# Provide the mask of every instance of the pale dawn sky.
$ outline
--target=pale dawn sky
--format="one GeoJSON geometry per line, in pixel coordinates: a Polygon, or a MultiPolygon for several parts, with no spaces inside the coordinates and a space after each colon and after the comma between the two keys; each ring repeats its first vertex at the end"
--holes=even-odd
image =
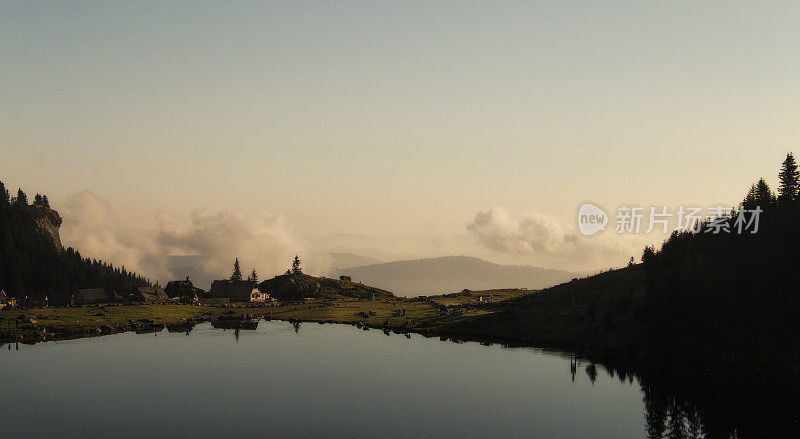
{"type": "Polygon", "coordinates": [[[800,153],[800,5],[796,2],[487,2],[483,1],[365,2],[0,2],[0,179],[13,189],[47,193],[58,207],[86,189],[109,204],[121,224],[148,228],[159,214],[184,219],[201,208],[216,211],[263,211],[284,217],[305,238],[333,234],[463,236],[477,214],[498,206],[513,217],[534,212],[572,224],[578,206],[587,199],[613,209],[622,204],[736,203],[759,176],[774,184],[779,164],[788,150],[800,153]]]}

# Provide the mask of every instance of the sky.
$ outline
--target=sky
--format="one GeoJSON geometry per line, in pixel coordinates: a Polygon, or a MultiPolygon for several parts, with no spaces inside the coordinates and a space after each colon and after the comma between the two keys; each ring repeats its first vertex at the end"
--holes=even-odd
{"type": "Polygon", "coordinates": [[[201,235],[210,218],[259,217],[265,233],[286,237],[284,247],[302,247],[321,254],[320,242],[352,250],[348,237],[390,254],[416,257],[455,253],[470,254],[505,263],[529,263],[556,268],[589,269],[620,264],[645,238],[605,236],[558,256],[558,246],[522,251],[489,245],[474,224],[490,212],[495,225],[523,230],[532,221],[546,237],[570,241],[579,205],[589,200],[612,211],[621,205],[735,204],[761,175],[774,185],[781,160],[800,141],[800,32],[800,4],[793,2],[485,2],[481,1],[367,2],[0,2],[0,179],[9,186],[47,194],[59,210],[74,212],[62,230],[69,242],[102,250],[112,245],[99,238],[86,243],[96,219],[81,218],[87,199],[106,210],[110,221],[99,225],[106,233],[162,239],[155,252],[198,253],[194,241],[163,237],[168,224],[180,224],[185,235],[201,235]],[[575,264],[575,255],[596,254],[575,264]],[[596,248],[615,247],[610,254],[596,248]]]}

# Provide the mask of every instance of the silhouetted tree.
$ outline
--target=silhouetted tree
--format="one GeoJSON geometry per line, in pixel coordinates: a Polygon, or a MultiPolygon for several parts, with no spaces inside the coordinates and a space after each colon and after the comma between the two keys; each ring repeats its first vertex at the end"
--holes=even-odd
{"type": "Polygon", "coordinates": [[[27,195],[21,190],[23,189],[18,189],[17,197],[15,199],[15,204],[18,206],[23,206],[21,207],[28,206],[28,204],[27,195]]]}
{"type": "Polygon", "coordinates": [[[250,275],[247,280],[249,281],[258,282],[258,277],[255,269],[253,269],[250,275]]]}
{"type": "Polygon", "coordinates": [[[291,270],[292,274],[300,274],[302,273],[301,266],[300,268],[301,261],[297,255],[296,254],[293,261],[291,270]]]}
{"type": "Polygon", "coordinates": [[[644,264],[653,258],[655,254],[655,249],[651,246],[646,246],[643,252],[642,258],[641,259],[644,264]]]}
{"type": "Polygon", "coordinates": [[[770,205],[774,203],[776,199],[775,195],[769,187],[769,186],[763,178],[760,178],[755,185],[755,196],[756,204],[760,206],[765,207],[770,205]]]}
{"type": "Polygon", "coordinates": [[[234,266],[234,270],[230,278],[231,281],[240,281],[243,279],[242,274],[240,267],[240,263],[237,257],[235,260],[234,266]]]}
{"type": "Polygon", "coordinates": [[[800,188],[800,172],[798,172],[798,166],[792,153],[790,151],[782,164],[779,174],[779,179],[778,198],[781,200],[787,201],[796,199],[798,194],[798,188],[800,188]]]}
{"type": "Polygon", "coordinates": [[[10,203],[10,196],[8,190],[6,189],[4,184],[0,181],[0,208],[7,207],[10,203]]]}

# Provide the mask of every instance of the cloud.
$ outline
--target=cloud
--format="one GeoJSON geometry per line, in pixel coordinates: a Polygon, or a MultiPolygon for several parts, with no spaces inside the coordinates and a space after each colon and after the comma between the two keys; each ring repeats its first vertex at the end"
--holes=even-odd
{"type": "Polygon", "coordinates": [[[159,246],[148,236],[144,236],[128,231],[121,227],[109,203],[90,191],[83,191],[69,196],[57,206],[63,219],[60,231],[62,242],[65,247],[72,247],[80,251],[83,256],[101,260],[156,278],[166,276],[168,272],[160,255],[159,246]]]}
{"type": "Polygon", "coordinates": [[[154,226],[148,230],[132,230],[119,222],[108,202],[88,190],[69,196],[59,208],[64,219],[61,230],[62,242],[79,250],[83,255],[120,265],[156,280],[167,281],[190,275],[199,287],[208,288],[211,280],[229,277],[234,259],[238,258],[246,275],[255,267],[261,280],[283,272],[288,268],[294,255],[301,255],[304,271],[314,274],[322,273],[329,268],[329,256],[315,253],[305,237],[296,232],[285,216],[263,212],[196,210],[187,218],[177,218],[164,214],[157,214],[154,226]]]}
{"type": "Polygon", "coordinates": [[[285,216],[263,212],[220,211],[201,210],[193,212],[188,220],[177,220],[164,215],[159,216],[156,240],[164,253],[170,255],[199,255],[198,275],[204,277],[223,278],[229,275],[235,258],[239,259],[246,274],[254,267],[260,273],[261,279],[284,272],[289,266],[293,257],[298,254],[302,257],[305,271],[311,273],[320,273],[329,267],[327,256],[316,254],[305,237],[296,232],[285,216]]]}
{"type": "Polygon", "coordinates": [[[480,243],[488,248],[501,252],[524,253],[542,252],[551,254],[565,251],[574,245],[575,236],[566,232],[558,219],[532,212],[518,219],[513,219],[506,210],[495,206],[488,211],[478,212],[472,222],[466,228],[477,238],[480,243]]]}
{"type": "Polygon", "coordinates": [[[481,246],[501,254],[508,254],[526,258],[541,265],[569,267],[573,269],[582,269],[617,266],[625,263],[632,256],[640,254],[644,244],[642,239],[636,237],[615,235],[605,232],[587,238],[579,234],[576,227],[569,227],[557,218],[548,216],[532,211],[515,217],[503,208],[495,207],[477,213],[472,221],[465,226],[481,246]]]}

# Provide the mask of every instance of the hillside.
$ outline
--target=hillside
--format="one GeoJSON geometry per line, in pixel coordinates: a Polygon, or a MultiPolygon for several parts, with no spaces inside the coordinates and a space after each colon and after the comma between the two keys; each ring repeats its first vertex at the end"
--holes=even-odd
{"type": "Polygon", "coordinates": [[[304,274],[287,274],[274,277],[259,284],[259,289],[280,300],[299,300],[305,298],[348,298],[367,299],[381,297],[387,298],[394,296],[391,292],[353,282],[321,277],[316,277],[304,274]]]}
{"type": "Polygon", "coordinates": [[[127,293],[138,285],[148,285],[148,281],[136,274],[100,261],[82,257],[78,250],[62,248],[59,231],[62,220],[58,212],[50,208],[46,195],[37,194],[29,205],[27,195],[20,189],[15,197],[11,196],[0,181],[0,289],[10,296],[18,298],[47,295],[51,304],[66,303],[70,294],[81,288],[103,288],[108,292],[127,293]]]}
{"type": "Polygon", "coordinates": [[[567,348],[587,348],[621,352],[641,349],[645,334],[639,317],[645,291],[645,274],[640,264],[568,282],[534,293],[484,307],[492,313],[445,323],[438,329],[459,334],[489,337],[530,345],[553,346],[567,348]]]}
{"type": "Polygon", "coordinates": [[[485,261],[478,258],[462,256],[449,256],[445,257],[383,263],[338,270],[337,275],[349,275],[354,280],[389,290],[398,295],[408,297],[437,294],[460,291],[464,289],[478,290],[494,288],[519,288],[538,289],[550,286],[573,279],[577,274],[565,271],[526,266],[501,265],[485,261]]]}

